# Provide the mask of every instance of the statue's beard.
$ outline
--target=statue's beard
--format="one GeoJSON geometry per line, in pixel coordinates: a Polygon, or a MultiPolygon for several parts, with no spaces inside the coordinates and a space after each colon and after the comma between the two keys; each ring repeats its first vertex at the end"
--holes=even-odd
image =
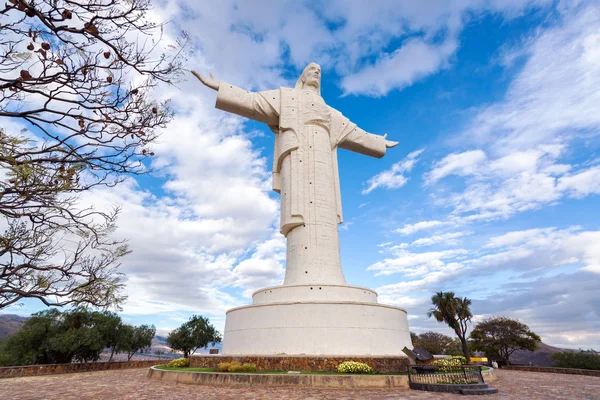
{"type": "Polygon", "coordinates": [[[320,89],[320,81],[315,79],[309,79],[305,84],[306,86],[310,86],[316,88],[316,89],[320,89]]]}

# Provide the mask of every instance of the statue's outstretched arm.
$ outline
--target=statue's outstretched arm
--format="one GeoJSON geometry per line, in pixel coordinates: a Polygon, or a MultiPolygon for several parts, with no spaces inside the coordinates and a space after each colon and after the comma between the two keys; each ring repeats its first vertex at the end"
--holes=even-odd
{"type": "Polygon", "coordinates": [[[387,148],[390,148],[398,145],[398,142],[387,140],[387,134],[383,135],[378,135],[369,133],[351,123],[348,125],[350,125],[342,135],[338,145],[338,147],[362,154],[379,158],[384,156],[387,148]]]}
{"type": "Polygon", "coordinates": [[[279,90],[275,90],[259,92],[250,92],[223,81],[217,80],[211,72],[210,77],[201,75],[195,71],[191,71],[193,75],[201,81],[206,86],[214,90],[218,91],[216,108],[264,123],[271,126],[279,126],[280,95],[279,90]]]}

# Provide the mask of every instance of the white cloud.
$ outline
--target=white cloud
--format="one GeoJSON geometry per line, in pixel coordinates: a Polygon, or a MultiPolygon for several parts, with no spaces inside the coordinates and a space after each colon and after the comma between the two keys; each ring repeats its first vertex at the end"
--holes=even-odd
{"type": "Polygon", "coordinates": [[[440,45],[430,44],[419,38],[409,40],[392,54],[385,55],[378,59],[375,64],[366,66],[357,73],[347,76],[341,81],[341,86],[345,94],[361,94],[376,97],[386,95],[391,89],[401,89],[406,86],[410,86],[416,81],[439,70],[444,67],[449,56],[455,52],[458,46],[457,40],[451,39],[440,45]]]}
{"type": "Polygon", "coordinates": [[[425,175],[425,180],[427,184],[432,184],[445,177],[452,174],[463,176],[474,175],[478,170],[481,164],[487,160],[486,154],[480,150],[474,150],[461,153],[455,153],[448,155],[434,165],[433,169],[425,175]]]}
{"type": "Polygon", "coordinates": [[[396,189],[405,185],[409,179],[403,173],[411,172],[414,166],[419,160],[417,157],[422,153],[424,149],[420,149],[409,154],[402,160],[392,165],[390,169],[382,172],[371,178],[367,182],[368,187],[362,191],[362,195],[367,194],[379,187],[384,187],[388,189],[396,189]]]}
{"type": "Polygon", "coordinates": [[[600,194],[600,166],[592,167],[586,170],[585,169],[578,173],[561,176],[558,182],[558,190],[565,191],[572,197],[580,198],[592,194],[600,194]]]}
{"type": "Polygon", "coordinates": [[[456,249],[437,252],[414,253],[398,248],[394,251],[395,258],[389,258],[371,265],[366,269],[370,271],[375,271],[375,276],[384,275],[389,275],[401,273],[405,276],[411,277],[429,275],[444,268],[446,263],[442,260],[449,259],[455,259],[456,257],[469,253],[463,249],[456,249]]]}
{"type": "Polygon", "coordinates": [[[438,330],[443,328],[434,321],[425,317],[430,304],[429,297],[436,291],[453,291],[459,296],[467,296],[473,300],[472,311],[479,315],[501,315],[520,319],[529,325],[547,343],[569,347],[596,347],[599,337],[596,333],[600,327],[600,299],[597,287],[597,277],[600,272],[600,231],[583,231],[578,227],[563,229],[548,227],[509,232],[489,238],[483,248],[468,251],[458,248],[440,252],[408,252],[402,249],[394,249],[394,257],[385,259],[368,267],[379,275],[399,274],[396,282],[383,285],[377,288],[381,300],[393,304],[410,306],[409,312],[417,322],[411,322],[411,330],[438,330]]]}
{"type": "Polygon", "coordinates": [[[409,293],[420,292],[431,292],[431,287],[444,281],[452,279],[466,272],[464,265],[457,263],[449,263],[449,264],[441,266],[436,270],[420,274],[423,278],[409,281],[404,281],[394,284],[382,286],[377,288],[376,291],[389,299],[392,304],[398,304],[397,301],[398,296],[402,297],[409,293]]]}
{"type": "Polygon", "coordinates": [[[432,220],[428,221],[422,221],[412,224],[406,224],[401,228],[396,229],[394,232],[398,233],[405,236],[412,234],[418,231],[431,228],[436,227],[447,224],[448,223],[437,220],[432,220]]]}
{"type": "Polygon", "coordinates": [[[600,104],[600,83],[597,78],[600,73],[600,33],[597,28],[600,21],[600,10],[596,5],[578,9],[575,14],[568,13],[564,15],[564,23],[551,29],[539,31],[536,37],[526,41],[527,48],[514,50],[521,55],[528,57],[522,69],[509,88],[504,101],[494,104],[481,112],[474,120],[467,136],[481,144],[490,144],[493,151],[499,154],[511,153],[516,150],[528,150],[540,144],[571,140],[580,132],[585,131],[597,134],[600,127],[600,115],[597,111],[600,104]]]}
{"type": "Polygon", "coordinates": [[[466,235],[466,232],[452,232],[447,234],[435,235],[430,237],[420,238],[412,242],[412,246],[428,246],[441,243],[448,245],[454,245],[458,243],[457,239],[462,237],[466,235]]]}
{"type": "Polygon", "coordinates": [[[425,183],[431,185],[450,175],[465,177],[456,192],[449,182],[433,196],[435,204],[452,208],[451,220],[469,222],[507,218],[521,212],[555,204],[565,197],[579,198],[600,193],[600,170],[597,165],[581,162],[582,154],[570,147],[582,139],[596,137],[600,132],[600,83],[597,78],[600,74],[600,34],[598,30],[600,23],[600,7],[583,4],[577,7],[563,9],[562,22],[549,29],[537,31],[534,37],[526,39],[524,47],[508,52],[505,56],[508,65],[515,59],[524,59],[524,63],[509,87],[504,100],[491,105],[477,113],[466,132],[460,139],[461,146],[472,146],[478,148],[450,154],[434,164],[432,170],[424,175],[425,183]],[[568,157],[577,159],[568,162],[568,157]]]}
{"type": "Polygon", "coordinates": [[[581,198],[588,195],[600,193],[600,168],[596,166],[579,166],[562,163],[557,160],[564,151],[565,145],[540,145],[530,150],[518,151],[490,160],[479,150],[451,154],[436,164],[433,170],[424,177],[429,184],[452,174],[466,176],[466,186],[462,192],[454,192],[444,189],[441,195],[434,195],[435,204],[453,208],[451,219],[456,222],[472,222],[480,220],[490,220],[509,217],[517,213],[538,208],[555,202],[566,196],[581,198]]]}

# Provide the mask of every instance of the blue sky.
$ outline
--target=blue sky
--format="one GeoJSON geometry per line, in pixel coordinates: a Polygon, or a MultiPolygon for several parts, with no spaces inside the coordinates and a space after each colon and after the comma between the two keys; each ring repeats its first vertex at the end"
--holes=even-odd
{"type": "MultiPolygon", "coordinates": [[[[380,302],[406,307],[412,331],[450,331],[426,317],[432,293],[447,289],[472,299],[475,320],[497,314],[521,319],[549,344],[565,347],[600,348],[600,61],[600,7],[593,1],[480,0],[400,2],[378,1],[198,1],[158,1],[151,18],[169,22],[169,35],[185,28],[195,45],[188,66],[252,91],[291,85],[308,62],[315,61],[323,67],[322,97],[363,129],[401,142],[380,160],[341,150],[338,154],[345,223],[340,226],[342,264],[348,283],[377,289],[380,302]]],[[[173,99],[178,114],[155,147],[154,174],[111,189],[98,189],[81,200],[104,206],[117,203],[123,207],[117,235],[129,238],[133,253],[123,260],[129,298],[121,315],[133,324],[152,323],[162,332],[177,327],[193,313],[206,315],[222,330],[226,309],[249,303],[253,290],[283,281],[285,243],[278,231],[278,196],[269,190],[273,137],[268,127],[214,110],[215,93],[191,79],[178,87],[161,87],[156,96],[173,99]]],[[[25,314],[43,309],[39,303],[27,301],[2,312],[25,314]]]]}

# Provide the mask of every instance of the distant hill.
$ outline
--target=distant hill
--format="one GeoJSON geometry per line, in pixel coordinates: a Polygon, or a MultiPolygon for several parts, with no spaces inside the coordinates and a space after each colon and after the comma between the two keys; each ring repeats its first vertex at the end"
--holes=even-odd
{"type": "Polygon", "coordinates": [[[548,345],[540,342],[538,350],[534,351],[534,352],[522,350],[516,350],[510,358],[511,364],[518,364],[529,365],[530,363],[534,366],[543,366],[548,367],[553,366],[553,362],[550,358],[549,355],[557,352],[561,352],[567,350],[548,345]]]}
{"type": "Polygon", "coordinates": [[[9,336],[18,332],[28,318],[12,314],[0,314],[0,340],[2,340],[9,336]]]}

